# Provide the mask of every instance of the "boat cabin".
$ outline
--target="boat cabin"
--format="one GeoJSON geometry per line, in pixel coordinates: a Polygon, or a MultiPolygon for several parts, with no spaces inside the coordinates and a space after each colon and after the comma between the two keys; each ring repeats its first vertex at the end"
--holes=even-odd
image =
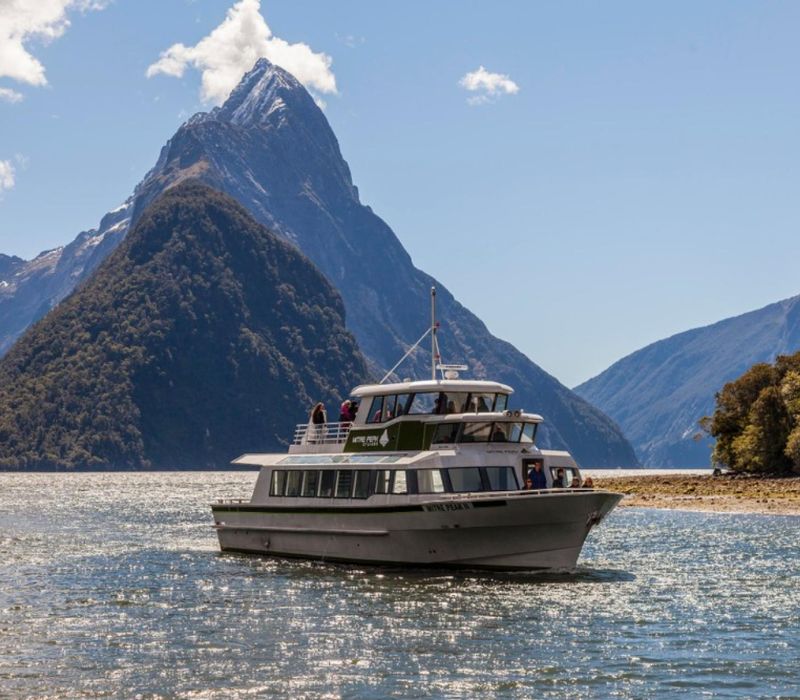
{"type": "Polygon", "coordinates": [[[415,496],[525,490],[527,474],[538,461],[542,466],[548,487],[571,488],[582,483],[577,465],[567,452],[537,449],[534,442],[542,416],[508,408],[508,400],[513,391],[509,386],[491,381],[434,380],[359,386],[351,394],[358,407],[354,421],[298,425],[288,455],[244,455],[235,462],[272,468],[262,470],[253,499],[292,498],[381,499],[396,495],[415,496]]]}

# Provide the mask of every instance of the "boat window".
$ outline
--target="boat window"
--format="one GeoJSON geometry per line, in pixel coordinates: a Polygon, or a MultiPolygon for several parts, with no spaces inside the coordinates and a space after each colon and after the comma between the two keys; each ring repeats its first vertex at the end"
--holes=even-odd
{"type": "Polygon", "coordinates": [[[286,477],[286,471],[282,470],[273,470],[271,479],[270,496],[283,496],[285,487],[286,477]]]}
{"type": "Polygon", "coordinates": [[[397,398],[394,415],[397,417],[404,415],[408,410],[408,405],[411,394],[400,394],[397,398]]]}
{"type": "Polygon", "coordinates": [[[471,393],[469,399],[469,403],[464,412],[475,412],[480,413],[492,411],[495,398],[495,395],[490,393],[471,393]]]}
{"type": "Polygon", "coordinates": [[[522,423],[511,423],[507,432],[509,442],[519,442],[521,438],[522,430],[522,423]]]}
{"type": "Polygon", "coordinates": [[[523,443],[534,443],[537,428],[537,424],[533,423],[525,423],[523,426],[522,435],[520,441],[523,443]]]}
{"type": "Polygon", "coordinates": [[[472,468],[452,468],[447,470],[453,492],[467,492],[482,491],[483,489],[480,472],[479,468],[476,467],[472,468]]]}
{"type": "Polygon", "coordinates": [[[377,494],[388,494],[390,490],[389,488],[391,475],[391,471],[387,470],[379,470],[376,475],[375,492],[377,494]]]}
{"type": "Polygon", "coordinates": [[[353,497],[364,499],[369,497],[370,493],[370,479],[372,472],[368,470],[357,470],[355,473],[355,483],[353,491],[353,497]]]}
{"type": "Polygon", "coordinates": [[[409,414],[433,414],[441,403],[440,397],[439,393],[419,393],[414,395],[408,411],[409,414]]]}
{"type": "Polygon", "coordinates": [[[484,442],[488,441],[491,433],[491,423],[471,422],[471,423],[464,423],[461,438],[461,442],[484,442]]]}
{"type": "Polygon", "coordinates": [[[443,493],[445,489],[440,469],[421,469],[416,471],[417,477],[418,493],[443,493]]]}
{"type": "Polygon", "coordinates": [[[407,487],[406,470],[398,470],[393,472],[394,476],[392,483],[392,487],[391,492],[394,494],[406,494],[408,491],[407,487]]]}
{"type": "Polygon", "coordinates": [[[443,394],[444,409],[444,413],[449,414],[466,412],[468,404],[468,394],[465,392],[447,392],[443,394]]]}
{"type": "Polygon", "coordinates": [[[336,471],[332,470],[323,470],[321,473],[319,496],[325,498],[329,498],[333,496],[333,492],[336,476],[336,471]]]}
{"type": "Polygon", "coordinates": [[[497,394],[496,399],[494,405],[494,412],[500,412],[507,410],[508,395],[504,394],[497,394]]]}
{"type": "Polygon", "coordinates": [[[384,397],[384,401],[383,410],[381,416],[382,423],[388,421],[395,417],[395,404],[397,399],[396,395],[393,395],[384,397]]]}
{"type": "Polygon", "coordinates": [[[432,443],[452,443],[456,442],[457,435],[458,433],[459,423],[443,423],[438,425],[437,425],[432,439],[432,443]]]}
{"type": "Polygon", "coordinates": [[[302,488],[302,496],[307,497],[316,497],[319,483],[319,471],[315,470],[304,471],[304,476],[302,488]]]}
{"type": "Polygon", "coordinates": [[[505,491],[518,490],[519,488],[515,472],[512,467],[486,467],[485,472],[488,479],[490,490],[497,491],[505,491]]]}
{"type": "Polygon", "coordinates": [[[552,488],[568,488],[572,486],[574,481],[580,482],[580,477],[578,471],[571,467],[565,467],[551,466],[550,471],[552,484],[552,488]]]}
{"type": "Polygon", "coordinates": [[[509,442],[508,434],[510,431],[511,425],[506,423],[497,422],[493,424],[490,439],[493,442],[509,442]]]}
{"type": "Polygon", "coordinates": [[[296,497],[300,495],[301,483],[302,485],[303,472],[298,470],[292,470],[287,473],[286,482],[286,488],[285,495],[287,496],[296,497]]]}
{"type": "Polygon", "coordinates": [[[351,497],[351,492],[353,481],[353,470],[339,470],[337,474],[336,490],[335,494],[336,498],[347,498],[351,497]]]}
{"type": "Polygon", "coordinates": [[[382,418],[383,396],[377,396],[372,398],[372,402],[368,416],[368,423],[380,423],[382,418]]]}

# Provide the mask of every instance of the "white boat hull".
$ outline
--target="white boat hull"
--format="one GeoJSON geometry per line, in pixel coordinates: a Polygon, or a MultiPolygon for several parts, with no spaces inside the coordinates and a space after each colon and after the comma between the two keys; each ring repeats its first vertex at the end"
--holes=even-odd
{"type": "Polygon", "coordinates": [[[621,495],[602,491],[580,490],[559,490],[539,493],[514,493],[459,497],[393,505],[341,507],[240,504],[216,504],[212,505],[221,549],[227,551],[312,559],[322,561],[391,565],[503,570],[569,569],[574,567],[587,535],[619,502],[621,495]]]}

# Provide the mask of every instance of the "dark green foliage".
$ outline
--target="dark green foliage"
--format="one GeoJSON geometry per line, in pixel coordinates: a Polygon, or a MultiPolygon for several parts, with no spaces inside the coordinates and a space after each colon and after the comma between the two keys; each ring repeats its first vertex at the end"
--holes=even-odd
{"type": "Polygon", "coordinates": [[[295,424],[305,420],[312,401],[323,400],[334,414],[343,395],[366,376],[364,361],[351,335],[344,328],[342,299],[302,254],[260,226],[233,199],[192,181],[169,190],[144,213],[136,227],[86,284],[32,328],[0,362],[0,466],[15,468],[122,468],[223,466],[243,451],[276,449],[290,438],[295,424]]]}
{"type": "Polygon", "coordinates": [[[800,472],[800,352],[793,355],[778,357],[774,365],[760,363],[753,366],[737,379],[725,385],[716,396],[716,407],[712,416],[703,420],[703,425],[716,440],[713,456],[713,462],[727,466],[737,471],[779,473],[795,470],[800,472]]]}

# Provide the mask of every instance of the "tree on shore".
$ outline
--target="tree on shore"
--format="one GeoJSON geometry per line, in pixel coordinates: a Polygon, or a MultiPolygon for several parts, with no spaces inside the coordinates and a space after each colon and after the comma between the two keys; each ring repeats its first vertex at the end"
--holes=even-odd
{"type": "Polygon", "coordinates": [[[800,352],[787,356],[779,356],[774,364],[759,363],[753,366],[737,379],[727,384],[716,395],[716,407],[712,416],[704,418],[701,423],[705,430],[717,440],[711,462],[742,472],[777,473],[800,472],[800,352]]]}

